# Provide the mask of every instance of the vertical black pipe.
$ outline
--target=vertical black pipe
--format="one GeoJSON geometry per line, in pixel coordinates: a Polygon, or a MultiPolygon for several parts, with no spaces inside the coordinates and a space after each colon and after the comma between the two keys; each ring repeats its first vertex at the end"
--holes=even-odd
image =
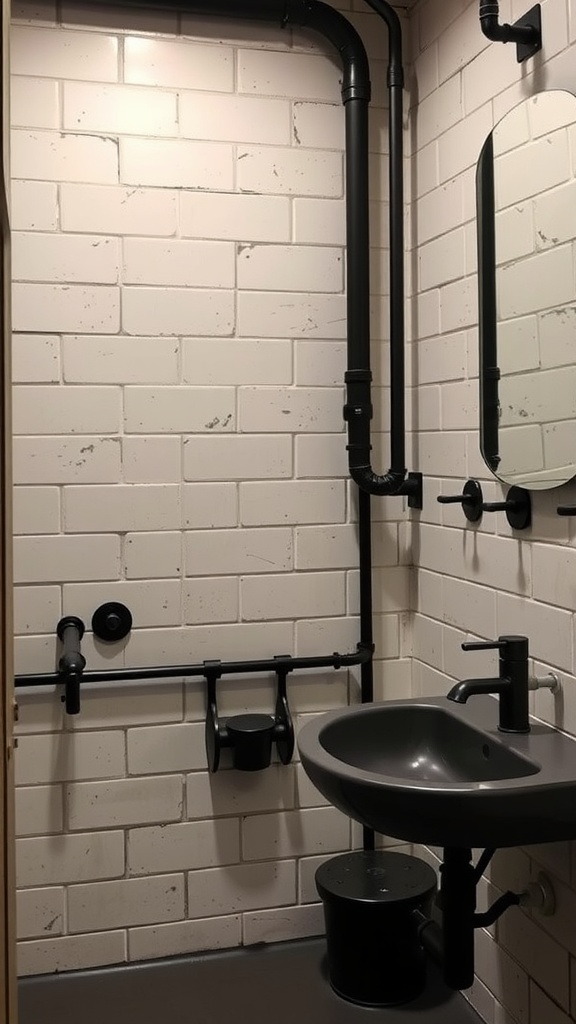
{"type": "Polygon", "coordinates": [[[391,462],[393,469],[404,472],[405,456],[405,307],[404,228],[404,158],[403,135],[403,100],[404,78],[401,23],[397,13],[383,0],[365,0],[368,4],[386,23],[389,36],[389,52],[388,85],[390,106],[389,119],[389,191],[390,209],[389,214],[390,236],[390,354],[391,379],[394,396],[391,412],[391,462]]]}
{"type": "Polygon", "coordinates": [[[400,75],[391,63],[388,74],[389,78],[390,113],[389,127],[390,139],[390,183],[389,190],[390,212],[390,357],[391,379],[394,383],[394,402],[391,406],[391,465],[405,474],[405,304],[404,233],[404,170],[403,147],[397,143],[403,136],[403,72],[400,64],[400,75]]]}
{"type": "MultiPolygon", "coordinates": [[[[359,553],[360,575],[360,640],[363,647],[373,647],[372,570],[371,511],[371,500],[370,495],[362,491],[358,491],[359,523],[359,553]]],[[[362,703],[372,702],[374,698],[373,685],[373,667],[371,659],[361,665],[361,691],[362,703]]]]}
{"type": "Polygon", "coordinates": [[[440,868],[441,878],[441,898],[444,977],[446,985],[455,990],[470,988],[474,980],[474,934],[476,902],[476,884],[475,871],[471,861],[473,852],[467,848],[446,848],[444,852],[444,861],[440,868]]]}
{"type": "MultiPolygon", "coordinates": [[[[374,649],[373,636],[372,575],[371,501],[371,497],[366,491],[358,490],[359,528],[360,601],[360,639],[362,644],[374,649]]],[[[373,670],[373,659],[371,658],[361,665],[361,700],[363,704],[370,703],[374,700],[373,670]]],[[[363,850],[375,850],[375,835],[373,830],[363,827],[363,850]]]]}
{"type": "Polygon", "coordinates": [[[369,150],[368,125],[368,102],[363,99],[354,99],[346,103],[345,110],[346,134],[346,215],[348,348],[348,369],[354,371],[370,371],[371,360],[370,343],[370,279],[369,178],[368,155],[369,150]]]}

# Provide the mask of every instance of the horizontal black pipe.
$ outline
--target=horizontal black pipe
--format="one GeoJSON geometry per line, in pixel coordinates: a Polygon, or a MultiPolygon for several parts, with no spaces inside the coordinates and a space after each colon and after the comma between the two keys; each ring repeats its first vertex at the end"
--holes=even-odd
{"type": "Polygon", "coordinates": [[[442,928],[439,923],[427,917],[419,910],[414,910],[412,915],[418,925],[418,935],[420,943],[425,951],[434,961],[438,965],[442,967],[444,960],[444,952],[442,928]]]}
{"type": "MultiPolygon", "coordinates": [[[[327,668],[336,669],[360,665],[372,659],[373,650],[371,646],[358,643],[356,652],[344,654],[334,653],[328,656],[306,657],[279,656],[275,658],[250,661],[232,661],[228,662],[212,661],[189,665],[148,667],[144,668],[92,671],[84,672],[82,676],[82,685],[92,683],[119,682],[182,677],[194,677],[205,678],[211,673],[218,676],[238,674],[267,673],[275,673],[280,670],[287,671],[327,668]]],[[[19,675],[15,678],[15,687],[33,687],[59,684],[65,681],[58,673],[19,675]]]]}

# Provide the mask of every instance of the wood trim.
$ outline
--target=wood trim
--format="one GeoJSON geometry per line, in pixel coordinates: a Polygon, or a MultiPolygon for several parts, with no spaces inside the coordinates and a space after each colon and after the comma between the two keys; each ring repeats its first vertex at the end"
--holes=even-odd
{"type": "Polygon", "coordinates": [[[0,1019],[9,1024],[17,1024],[16,985],[15,873],[14,868],[14,757],[13,723],[15,715],[12,651],[13,624],[12,619],[11,412],[10,392],[11,376],[11,328],[10,305],[11,272],[10,261],[10,232],[8,202],[9,162],[8,136],[9,130],[9,68],[8,57],[10,14],[9,0],[2,0],[0,24],[0,80],[2,84],[1,123],[2,158],[0,162],[0,364],[2,376],[0,387],[0,750],[0,801],[2,805],[0,841],[0,1019]]]}

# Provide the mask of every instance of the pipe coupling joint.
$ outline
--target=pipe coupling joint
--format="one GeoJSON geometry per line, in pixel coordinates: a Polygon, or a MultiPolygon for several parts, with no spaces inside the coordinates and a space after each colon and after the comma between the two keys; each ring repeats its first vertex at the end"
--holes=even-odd
{"type": "Polygon", "coordinates": [[[343,417],[346,422],[358,422],[364,420],[371,420],[373,416],[373,407],[371,403],[346,403],[343,408],[343,417]]]}
{"type": "Polygon", "coordinates": [[[479,15],[481,19],[485,17],[499,17],[499,3],[494,0],[480,0],[480,11],[479,15]]]}
{"type": "Polygon", "coordinates": [[[345,372],[344,376],[344,380],[346,384],[358,382],[372,382],[373,375],[370,369],[353,369],[345,372]]]}
{"type": "Polygon", "coordinates": [[[405,79],[404,68],[401,66],[389,66],[387,74],[387,83],[389,88],[398,87],[403,88],[405,84],[405,79]]]}

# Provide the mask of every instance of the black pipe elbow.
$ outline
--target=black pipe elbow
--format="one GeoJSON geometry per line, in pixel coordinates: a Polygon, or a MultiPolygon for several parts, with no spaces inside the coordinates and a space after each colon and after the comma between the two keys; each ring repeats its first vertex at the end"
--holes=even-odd
{"type": "Polygon", "coordinates": [[[481,28],[483,33],[489,40],[507,43],[512,41],[512,27],[508,24],[500,24],[498,16],[485,16],[481,15],[480,20],[481,28]]]}
{"type": "Polygon", "coordinates": [[[367,4],[385,21],[389,34],[389,84],[403,86],[404,82],[403,69],[402,36],[402,26],[397,12],[384,0],[366,0],[367,4]]]}
{"type": "Polygon", "coordinates": [[[406,479],[406,470],[391,470],[383,475],[376,474],[369,463],[355,466],[349,465],[351,477],[360,489],[377,496],[397,495],[402,494],[406,479]]]}
{"type": "Polygon", "coordinates": [[[509,42],[509,37],[510,25],[500,25],[499,18],[499,4],[498,0],[480,0],[480,6],[479,15],[482,32],[490,40],[494,41],[509,42]]]}
{"type": "Polygon", "coordinates": [[[342,99],[344,104],[353,99],[363,99],[369,103],[371,92],[370,73],[368,60],[364,45],[357,31],[341,13],[327,4],[314,0],[286,0],[285,13],[285,23],[310,28],[322,34],[338,51],[343,66],[342,99]]]}
{"type": "Polygon", "coordinates": [[[540,9],[538,4],[528,14],[513,25],[499,23],[499,3],[495,0],[480,0],[480,6],[479,15],[482,32],[490,40],[504,43],[515,42],[519,48],[518,61],[521,62],[542,48],[542,37],[540,23],[540,9]]]}

